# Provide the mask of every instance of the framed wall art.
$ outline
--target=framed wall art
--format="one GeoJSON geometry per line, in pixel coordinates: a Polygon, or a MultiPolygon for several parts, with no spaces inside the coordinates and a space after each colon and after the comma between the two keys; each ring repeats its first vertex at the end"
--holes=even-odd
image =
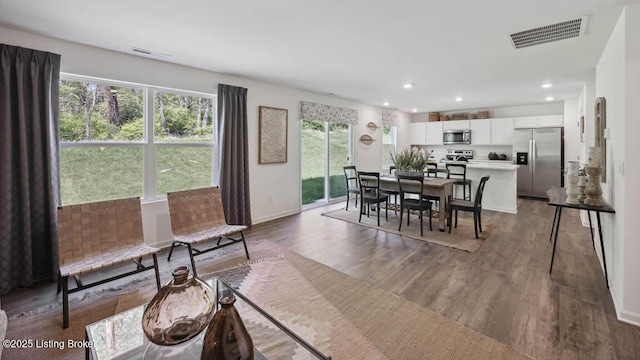
{"type": "Polygon", "coordinates": [[[268,164],[287,163],[288,122],[288,110],[264,106],[259,106],[259,164],[268,164]]]}
{"type": "Polygon", "coordinates": [[[595,121],[595,142],[594,146],[600,147],[600,161],[602,169],[601,182],[606,184],[606,173],[607,169],[606,164],[606,140],[605,136],[606,122],[606,101],[604,97],[598,97],[595,102],[594,115],[595,121]]]}

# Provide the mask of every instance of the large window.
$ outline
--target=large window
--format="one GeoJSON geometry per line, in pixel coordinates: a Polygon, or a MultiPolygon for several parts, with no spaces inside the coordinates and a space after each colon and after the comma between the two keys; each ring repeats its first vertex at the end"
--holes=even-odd
{"type": "Polygon", "coordinates": [[[391,159],[391,153],[395,156],[396,146],[396,126],[384,125],[382,129],[382,149],[383,147],[382,156],[382,165],[384,171],[389,171],[389,167],[394,164],[391,159]]]}
{"type": "Polygon", "coordinates": [[[118,198],[139,196],[146,200],[152,200],[164,197],[167,192],[209,186],[213,184],[213,165],[215,106],[215,95],[152,88],[148,86],[64,75],[60,85],[60,162],[61,196],[63,205],[118,198]]]}

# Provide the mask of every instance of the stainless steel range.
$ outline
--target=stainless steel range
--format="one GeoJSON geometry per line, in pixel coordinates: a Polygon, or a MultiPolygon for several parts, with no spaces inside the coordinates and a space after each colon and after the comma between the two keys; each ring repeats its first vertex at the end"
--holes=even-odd
{"type": "Polygon", "coordinates": [[[448,149],[446,152],[446,161],[449,162],[453,162],[460,161],[465,162],[473,159],[473,150],[462,150],[448,149]]]}

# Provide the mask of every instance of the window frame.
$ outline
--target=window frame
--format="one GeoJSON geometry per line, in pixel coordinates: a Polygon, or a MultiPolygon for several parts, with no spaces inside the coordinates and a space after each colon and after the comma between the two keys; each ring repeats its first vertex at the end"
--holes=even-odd
{"type": "Polygon", "coordinates": [[[382,156],[381,158],[382,162],[381,167],[384,169],[381,169],[385,172],[389,170],[389,168],[384,166],[385,163],[384,158],[386,154],[385,153],[385,145],[390,145],[394,148],[393,149],[394,156],[397,150],[397,138],[396,136],[397,132],[397,128],[396,126],[388,125],[383,125],[381,130],[382,156]],[[384,142],[384,127],[386,127],[387,126],[391,127],[390,128],[390,132],[391,142],[384,142]]]}
{"type": "Polygon", "coordinates": [[[142,141],[80,141],[76,142],[64,141],[58,137],[60,148],[89,147],[141,147],[143,152],[143,179],[141,199],[142,203],[162,201],[166,199],[166,195],[157,196],[158,181],[156,172],[157,168],[157,151],[159,147],[207,147],[212,148],[212,167],[211,171],[212,179],[212,186],[218,186],[217,146],[218,132],[217,115],[217,94],[169,88],[130,82],[93,77],[61,72],[60,80],[87,82],[93,82],[121,87],[138,88],[143,90],[143,111],[144,129],[142,141]],[[212,102],[211,118],[212,122],[212,135],[211,142],[167,142],[155,140],[155,97],[158,92],[195,97],[210,98],[212,102]]]}

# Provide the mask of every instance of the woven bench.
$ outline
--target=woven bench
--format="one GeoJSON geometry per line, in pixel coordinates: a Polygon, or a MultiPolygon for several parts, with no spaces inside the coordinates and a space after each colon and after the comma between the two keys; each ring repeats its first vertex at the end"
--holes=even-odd
{"type": "Polygon", "coordinates": [[[243,243],[247,259],[249,259],[249,254],[243,232],[247,227],[243,225],[228,225],[225,219],[219,187],[210,187],[201,189],[187,190],[167,193],[173,239],[172,245],[168,257],[169,262],[175,246],[184,246],[188,249],[194,277],[198,277],[194,257],[212,251],[240,242],[243,243]],[[216,239],[216,245],[207,249],[197,249],[192,246],[198,242],[216,239]],[[234,234],[240,234],[240,238],[230,238],[234,234]],[[221,243],[223,239],[228,242],[221,243]]]}
{"type": "Polygon", "coordinates": [[[144,244],[140,198],[130,198],[58,207],[59,272],[58,292],[62,287],[63,299],[63,328],[67,328],[69,324],[68,295],[73,293],[154,268],[157,288],[160,289],[160,281],[157,258],[157,254],[160,249],[151,247],[144,244]],[[102,269],[125,261],[133,261],[136,266],[136,270],[87,284],[83,284],[79,275],[102,269]],[[153,258],[153,266],[144,266],[141,258],[151,254],[153,258]],[[72,276],[77,284],[75,288],[69,290],[68,279],[72,276]]]}

